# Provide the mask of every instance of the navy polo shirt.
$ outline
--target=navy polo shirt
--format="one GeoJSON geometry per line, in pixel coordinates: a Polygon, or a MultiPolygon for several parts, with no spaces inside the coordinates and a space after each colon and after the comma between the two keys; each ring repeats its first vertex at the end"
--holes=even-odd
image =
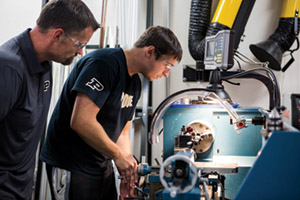
{"type": "Polygon", "coordinates": [[[27,30],[8,41],[0,47],[0,199],[29,199],[32,191],[33,176],[35,164],[35,158],[38,144],[42,135],[43,135],[48,111],[50,102],[52,86],[52,79],[51,62],[40,63],[37,58],[29,35],[30,29],[27,30]]]}

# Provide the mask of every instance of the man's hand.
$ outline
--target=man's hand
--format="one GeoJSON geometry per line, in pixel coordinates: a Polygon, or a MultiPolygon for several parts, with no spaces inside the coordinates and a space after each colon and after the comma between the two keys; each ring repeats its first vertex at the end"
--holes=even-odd
{"type": "Polygon", "coordinates": [[[120,196],[119,200],[124,200],[124,198],[133,197],[137,197],[137,194],[135,192],[134,186],[132,186],[128,183],[127,183],[123,180],[122,179],[120,186],[120,196]]]}
{"type": "Polygon", "coordinates": [[[128,183],[132,186],[134,186],[135,182],[136,184],[138,180],[137,165],[136,160],[134,159],[132,155],[126,152],[121,152],[121,155],[118,157],[114,159],[116,165],[120,174],[121,175],[123,180],[121,180],[126,182],[124,183],[128,183]]]}

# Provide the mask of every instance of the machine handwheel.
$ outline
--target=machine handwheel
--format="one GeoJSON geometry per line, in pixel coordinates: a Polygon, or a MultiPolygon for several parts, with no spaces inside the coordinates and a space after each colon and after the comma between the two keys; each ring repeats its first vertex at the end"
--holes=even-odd
{"type": "Polygon", "coordinates": [[[192,160],[185,156],[181,155],[174,155],[172,156],[171,156],[165,160],[160,168],[160,180],[165,189],[166,189],[171,192],[170,193],[171,197],[175,197],[177,193],[185,193],[192,189],[196,183],[198,177],[197,176],[197,169],[195,165],[192,160]],[[194,175],[190,184],[186,185],[184,188],[171,185],[168,184],[164,177],[165,173],[165,168],[174,161],[178,161],[178,160],[186,162],[192,171],[194,175]]]}

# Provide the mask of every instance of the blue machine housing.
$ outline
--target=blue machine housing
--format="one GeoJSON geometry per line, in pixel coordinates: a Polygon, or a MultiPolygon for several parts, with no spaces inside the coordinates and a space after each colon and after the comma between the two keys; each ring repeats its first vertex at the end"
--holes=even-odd
{"type": "Polygon", "coordinates": [[[176,197],[172,198],[169,191],[165,190],[162,191],[162,199],[167,200],[189,200],[200,199],[201,195],[200,196],[201,190],[198,188],[200,187],[196,187],[192,188],[189,192],[185,193],[177,194],[176,197]]]}
{"type": "Polygon", "coordinates": [[[299,157],[300,151],[300,132],[284,131],[275,131],[267,141],[262,150],[260,155],[250,170],[241,187],[234,199],[239,200],[268,199],[300,199],[300,194],[299,185],[300,175],[299,171],[300,167],[300,161],[299,157]]]}
{"type": "MultiPolygon", "coordinates": [[[[224,162],[238,163],[238,174],[226,174],[225,185],[226,189],[225,192],[226,198],[234,198],[243,180],[254,161],[259,150],[261,149],[263,140],[260,134],[261,126],[256,126],[249,123],[247,128],[242,129],[241,133],[237,133],[234,129],[234,126],[230,124],[230,118],[226,110],[219,106],[211,105],[171,105],[166,111],[163,117],[163,126],[164,130],[163,143],[163,160],[174,154],[174,140],[183,125],[186,126],[193,122],[200,122],[205,124],[213,131],[214,137],[214,141],[210,149],[206,152],[198,154],[196,161],[214,162],[217,158],[226,161],[224,162]]],[[[246,119],[250,119],[254,117],[261,117],[262,115],[257,108],[236,108],[235,110],[239,116],[243,117],[246,119]]]]}

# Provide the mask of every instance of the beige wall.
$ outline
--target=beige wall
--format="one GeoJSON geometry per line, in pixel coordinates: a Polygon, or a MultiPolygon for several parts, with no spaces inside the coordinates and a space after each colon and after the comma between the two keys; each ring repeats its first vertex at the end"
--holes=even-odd
{"type": "Polygon", "coordinates": [[[10,38],[15,36],[22,32],[27,28],[29,27],[33,27],[35,24],[36,18],[38,17],[42,4],[42,0],[28,0],[24,1],[16,0],[8,0],[10,1],[1,0],[0,3],[0,44],[4,43],[6,41],[10,38]]]}

